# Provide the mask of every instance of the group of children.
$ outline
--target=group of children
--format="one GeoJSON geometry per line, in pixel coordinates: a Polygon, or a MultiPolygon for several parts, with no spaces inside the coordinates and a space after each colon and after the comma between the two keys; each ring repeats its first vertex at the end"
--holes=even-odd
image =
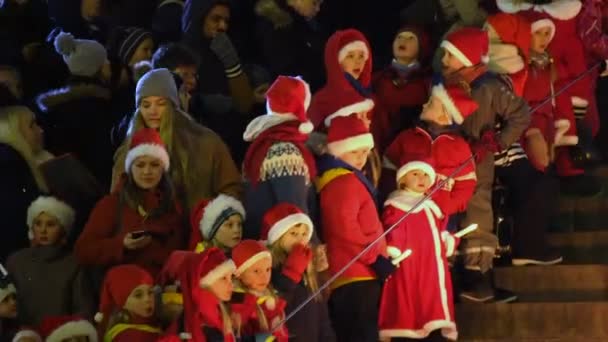
{"type": "MultiPolygon", "coordinates": [[[[407,26],[397,32],[393,45],[394,62],[373,76],[371,46],[358,30],[337,31],[326,45],[327,85],[313,95],[304,79],[280,75],[266,93],[268,113],[251,121],[242,138],[251,143],[243,164],[245,194],[242,203],[233,177],[212,186],[217,192],[200,200],[198,190],[227,174],[234,174],[234,168],[209,157],[208,173],[192,187],[199,161],[183,152],[199,152],[186,137],[215,136],[189,122],[174,82],[167,69],[151,70],[137,84],[136,102],[139,107],[117,156],[113,193],[103,198],[95,207],[71,254],[66,240],[74,222],[74,209],[58,198],[44,195],[31,203],[27,216],[31,246],[10,256],[0,282],[0,314],[3,331],[13,330],[15,341],[65,341],[71,338],[84,341],[319,341],[458,340],[454,308],[455,298],[448,259],[460,254],[464,281],[458,298],[479,302],[515,300],[515,294],[491,286],[491,272],[498,241],[493,232],[492,192],[496,177],[512,189],[514,208],[513,265],[560,263],[562,257],[549,253],[543,236],[550,208],[539,201],[552,161],[561,177],[580,177],[585,171],[573,162],[570,148],[578,143],[573,115],[574,93],[555,97],[557,89],[570,80],[547,48],[557,29],[550,17],[533,10],[522,14],[502,13],[488,18],[485,29],[465,28],[449,33],[440,44],[444,51],[442,77],[431,82],[429,66],[430,41],[419,27],[407,26]],[[98,293],[86,285],[93,267],[101,285],[98,293]],[[185,130],[178,132],[164,128],[177,122],[185,130]],[[40,281],[48,281],[48,291],[38,292],[40,281]],[[98,310],[92,300],[96,294],[100,294],[98,310]],[[95,314],[96,327],[85,321],[95,314]],[[184,216],[189,216],[189,229],[184,229],[184,216]],[[185,150],[176,152],[176,144],[182,144],[185,150]]],[[[207,154],[219,156],[225,148],[216,142],[216,150],[207,154]]]]}

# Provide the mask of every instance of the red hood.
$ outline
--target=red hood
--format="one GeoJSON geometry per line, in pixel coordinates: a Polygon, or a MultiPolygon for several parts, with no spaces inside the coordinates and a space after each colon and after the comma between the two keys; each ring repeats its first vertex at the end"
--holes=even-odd
{"type": "Polygon", "coordinates": [[[346,45],[355,41],[361,41],[365,43],[369,52],[368,57],[363,70],[359,79],[359,82],[365,87],[369,87],[371,81],[372,65],[372,51],[369,42],[362,33],[354,29],[348,29],[346,30],[336,31],[327,41],[325,49],[325,63],[327,74],[327,87],[339,87],[337,88],[351,87],[344,75],[344,72],[341,67],[338,58],[339,51],[346,45]]]}

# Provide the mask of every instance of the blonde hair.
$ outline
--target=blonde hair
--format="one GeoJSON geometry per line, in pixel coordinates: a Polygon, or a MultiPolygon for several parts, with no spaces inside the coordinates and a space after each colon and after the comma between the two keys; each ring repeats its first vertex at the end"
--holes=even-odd
{"type": "MultiPolygon", "coordinates": [[[[273,268],[282,265],[286,260],[288,256],[287,251],[282,247],[280,243],[282,236],[268,247],[272,256],[273,268]]],[[[312,293],[316,292],[319,288],[316,270],[314,263],[314,259],[310,261],[304,273],[303,277],[305,284],[312,293]]],[[[320,295],[315,298],[317,300],[321,300],[320,295]]],[[[307,226],[309,230],[312,228],[307,226]]]]}
{"type": "MultiPolygon", "coordinates": [[[[231,313],[230,309],[224,302],[220,300],[219,303],[220,312],[222,317],[223,325],[224,335],[230,334],[234,335],[234,328],[232,324],[232,319],[230,313],[231,313]]],[[[208,291],[211,291],[208,286],[205,286],[204,289],[208,291]]],[[[240,332],[240,327],[238,327],[238,328],[240,332]]]]}
{"type": "Polygon", "coordinates": [[[26,161],[35,180],[39,190],[43,192],[48,192],[48,187],[40,169],[36,157],[37,157],[32,148],[24,138],[20,127],[28,114],[33,114],[27,107],[21,106],[9,106],[7,107],[0,108],[0,142],[8,145],[15,149],[26,161]]]}

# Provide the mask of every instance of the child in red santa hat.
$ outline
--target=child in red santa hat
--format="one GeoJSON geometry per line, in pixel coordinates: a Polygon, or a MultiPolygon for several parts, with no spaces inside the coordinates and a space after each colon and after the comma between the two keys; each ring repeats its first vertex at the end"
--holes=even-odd
{"type": "Polygon", "coordinates": [[[103,333],[104,341],[155,341],[162,332],[156,325],[155,318],[155,303],[154,282],[150,274],[139,266],[127,264],[113,267],[107,273],[104,281],[100,298],[99,311],[95,316],[95,320],[99,325],[99,330],[103,333]]]}
{"type": "Polygon", "coordinates": [[[380,304],[379,325],[381,338],[396,338],[423,339],[440,329],[441,335],[451,340],[456,340],[458,335],[455,324],[451,278],[448,265],[447,258],[453,254],[459,240],[444,229],[444,216],[437,204],[431,199],[424,200],[425,194],[435,182],[437,177],[432,164],[432,158],[414,153],[403,153],[401,165],[396,176],[399,189],[392,193],[386,202],[382,218],[385,229],[390,228],[409,212],[409,216],[387,235],[388,252],[397,261],[408,249],[413,253],[396,272],[385,283],[380,304]]]}
{"type": "Polygon", "coordinates": [[[479,107],[463,89],[453,86],[447,88],[441,84],[433,86],[430,98],[423,108],[418,125],[414,128],[406,130],[399,135],[386,151],[384,158],[383,183],[386,187],[382,189],[387,194],[391,193],[396,188],[395,175],[399,161],[403,155],[418,153],[433,159],[438,180],[442,181],[450,177],[442,188],[435,193],[433,199],[447,217],[464,211],[474,191],[476,183],[475,165],[469,145],[460,133],[460,124],[479,107]]]}
{"type": "Polygon", "coordinates": [[[393,59],[390,65],[373,75],[373,88],[375,95],[376,106],[371,127],[378,149],[382,153],[402,130],[413,127],[418,117],[421,107],[428,99],[431,82],[430,77],[429,59],[431,50],[429,37],[420,27],[410,26],[404,26],[398,30],[392,45],[393,59]]]}
{"type": "Polygon", "coordinates": [[[240,201],[228,195],[221,194],[211,200],[203,200],[196,205],[191,214],[191,220],[192,232],[190,238],[189,249],[199,253],[209,247],[217,247],[224,251],[229,257],[231,250],[241,241],[242,235],[242,225],[245,218],[245,211],[240,201]]]}
{"type": "Polygon", "coordinates": [[[11,340],[19,328],[17,298],[17,290],[12,279],[2,264],[0,264],[0,340],[11,340]]]}
{"type": "MultiPolygon", "coordinates": [[[[328,153],[319,160],[320,177],[317,184],[320,199],[322,230],[324,240],[327,244],[327,253],[329,264],[329,274],[334,275],[340,271],[369,244],[381,236],[383,229],[378,214],[376,199],[376,189],[361,171],[374,144],[373,138],[364,124],[356,115],[334,118],[329,128],[327,142],[328,153]]],[[[385,240],[381,240],[344,272],[331,286],[330,313],[338,341],[350,341],[357,340],[372,341],[378,338],[377,317],[377,307],[382,283],[395,268],[386,256],[385,240]]]]}
{"type": "Polygon", "coordinates": [[[242,334],[247,335],[270,334],[280,342],[288,340],[288,331],[284,325],[279,325],[285,317],[286,302],[276,292],[271,286],[272,258],[270,251],[259,242],[254,240],[244,240],[233,249],[232,257],[236,267],[235,275],[237,279],[237,283],[232,301],[232,309],[240,315],[242,334]]]}
{"type": "Polygon", "coordinates": [[[240,337],[240,319],[233,314],[229,305],[233,291],[232,277],[236,268],[234,262],[226,257],[223,251],[215,247],[209,247],[200,254],[194,253],[188,254],[183,261],[179,274],[179,279],[184,298],[184,311],[168,330],[170,334],[163,340],[172,341],[190,340],[194,342],[219,341],[236,342],[240,337]]]}
{"type": "Polygon", "coordinates": [[[179,250],[172,253],[163,267],[157,279],[157,284],[162,290],[160,301],[161,305],[158,316],[163,326],[166,327],[175,321],[183,312],[183,297],[181,285],[179,279],[181,268],[187,258],[197,253],[190,251],[183,251],[179,250]]]}
{"type": "Polygon", "coordinates": [[[316,172],[314,156],[305,145],[313,126],[307,119],[307,110],[311,100],[311,96],[308,84],[299,77],[279,76],[266,93],[268,113],[253,120],[248,126],[244,134],[244,140],[251,142],[243,164],[243,171],[246,182],[246,188],[244,204],[248,217],[245,223],[244,237],[259,239],[262,216],[270,208],[279,202],[289,202],[297,205],[308,213],[308,205],[316,172]]]}
{"type": "Polygon", "coordinates": [[[39,330],[45,342],[61,342],[68,341],[91,342],[98,342],[97,330],[90,322],[79,316],[49,316],[44,318],[40,326],[39,330]]]}
{"type": "Polygon", "coordinates": [[[39,333],[35,330],[31,328],[23,327],[16,333],[12,340],[12,342],[42,342],[42,338],[39,333]]]}
{"type": "MultiPolygon", "coordinates": [[[[273,266],[272,283],[279,293],[287,302],[286,312],[291,312],[319,288],[312,250],[309,245],[313,230],[313,224],[309,216],[296,206],[288,203],[280,203],[272,208],[264,215],[262,229],[262,239],[266,241],[272,255],[273,266]]],[[[326,303],[320,295],[315,300],[309,303],[286,323],[291,336],[290,341],[334,341],[335,337],[329,319],[326,303]]]]}
{"type": "Polygon", "coordinates": [[[27,224],[29,228],[27,234],[33,246],[17,251],[7,259],[7,269],[13,276],[15,284],[21,295],[19,302],[19,317],[22,324],[37,326],[44,316],[57,314],[64,315],[78,314],[87,317],[92,316],[95,309],[92,290],[88,284],[84,270],[78,263],[67,244],[67,237],[72,229],[76,213],[71,205],[53,196],[40,196],[30,204],[27,213],[27,224]],[[65,293],[65,288],[70,289],[70,293],[65,293]],[[47,294],[54,293],[53,297],[47,294]]]}

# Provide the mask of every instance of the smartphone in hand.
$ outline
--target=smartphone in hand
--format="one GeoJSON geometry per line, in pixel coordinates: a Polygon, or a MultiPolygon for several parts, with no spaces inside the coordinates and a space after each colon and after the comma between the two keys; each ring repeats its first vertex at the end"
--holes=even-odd
{"type": "Polygon", "coordinates": [[[142,230],[138,230],[140,231],[131,232],[131,236],[133,239],[137,239],[142,238],[146,236],[150,236],[150,234],[148,231],[142,230]]]}

